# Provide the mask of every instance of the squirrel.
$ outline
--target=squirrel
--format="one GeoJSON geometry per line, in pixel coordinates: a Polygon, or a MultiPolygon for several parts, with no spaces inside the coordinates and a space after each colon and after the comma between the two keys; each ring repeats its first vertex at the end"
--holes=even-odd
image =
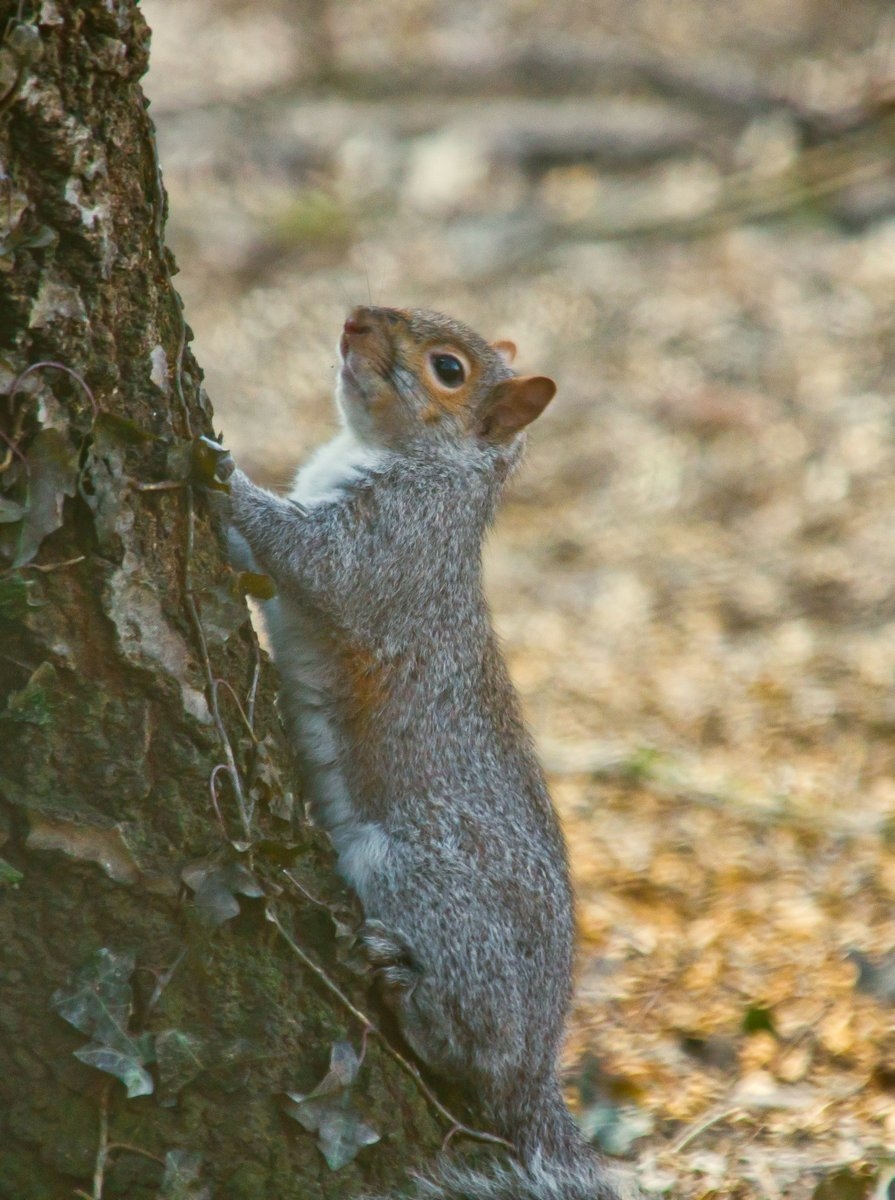
{"type": "Polygon", "coordinates": [[[490,343],[456,320],[428,311],[358,306],[343,323],[336,399],[343,429],[300,469],[286,499],[257,486],[227,458],[220,473],[229,482],[229,518],[236,557],[250,557],[276,584],[277,596],[263,605],[269,639],[281,680],[280,706],[314,820],[330,833],[341,874],[358,895],[366,918],[360,936],[405,1041],[433,1074],[471,1094],[493,1129],[515,1147],[515,1162],[480,1171],[441,1159],[432,1176],[416,1176],[414,1195],[439,1200],[612,1200],[639,1194],[616,1180],[582,1135],[563,1099],[556,1066],[572,987],[573,905],[565,843],[483,597],[481,547],[506,482],[521,456],[526,427],[547,407],[557,388],[549,377],[515,375],[512,342],[490,343]]]}

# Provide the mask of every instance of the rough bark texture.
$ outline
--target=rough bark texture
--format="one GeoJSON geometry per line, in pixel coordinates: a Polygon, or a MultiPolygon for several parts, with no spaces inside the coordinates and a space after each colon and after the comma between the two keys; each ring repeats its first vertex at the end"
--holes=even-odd
{"type": "MultiPolygon", "coordinates": [[[[274,881],[287,858],[312,893],[338,900],[327,848],[290,811],[269,670],[262,663],[250,739],[233,695],[247,708],[259,654],[200,498],[193,506],[185,481],[192,434],[211,433],[211,418],[161,247],[162,212],[151,128],[138,82],[147,62],[149,34],[133,0],[18,5],[0,1],[0,332],[0,657],[0,1197],[140,1196],[295,1197],[341,1197],[394,1182],[431,1150],[436,1131],[419,1091],[372,1040],[353,1097],[384,1139],[337,1173],[328,1170],[313,1136],[282,1114],[281,1091],[309,1092],[326,1072],[334,1040],[359,1041],[361,1029],[303,966],[264,915],[274,881]],[[226,771],[216,774],[222,825],[210,801],[209,777],[226,758],[208,678],[228,681],[217,692],[221,717],[254,815],[244,830],[226,771]],[[153,1092],[127,1100],[122,1082],[73,1056],[91,1037],[101,1050],[130,1056],[130,1073],[152,1081],[153,1092]],[[81,986],[119,1009],[116,1035],[81,1006],[80,1031],[57,1012],[78,968],[86,970],[81,986]],[[109,1116],[107,1140],[144,1150],[112,1149],[96,1170],[103,1111],[109,1116]],[[196,1164],[164,1157],[176,1149],[202,1155],[199,1185],[187,1185],[196,1164]],[[190,610],[190,594],[196,598],[209,656],[190,610]],[[181,485],[140,491],[146,483],[181,485]]],[[[363,991],[335,958],[332,919],[287,889],[273,900],[306,946],[363,1006],[363,991]]]]}

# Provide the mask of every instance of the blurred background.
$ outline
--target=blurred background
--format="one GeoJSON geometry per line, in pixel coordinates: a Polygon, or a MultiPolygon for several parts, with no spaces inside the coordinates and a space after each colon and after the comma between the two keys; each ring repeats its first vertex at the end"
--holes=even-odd
{"type": "Polygon", "coordinates": [[[358,301],[441,308],[486,334],[518,342],[520,370],[554,374],[560,394],[539,424],[488,551],[488,594],[569,835],[580,902],[580,973],[568,1059],[569,1095],[588,1131],[611,1153],[634,1159],[644,1186],[675,1197],[886,1197],[895,1132],[895,689],[895,14],[890,0],[551,0],[330,0],[143,0],[153,38],[148,90],[170,202],[169,240],[217,421],[240,463],[265,484],[282,486],[309,451],[333,432],[334,347],[346,309],[358,301]]]}

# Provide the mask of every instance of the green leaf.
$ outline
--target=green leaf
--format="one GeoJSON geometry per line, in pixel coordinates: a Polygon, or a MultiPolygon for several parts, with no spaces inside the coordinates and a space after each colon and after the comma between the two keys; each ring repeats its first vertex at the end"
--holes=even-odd
{"type": "Polygon", "coordinates": [[[332,1046],[329,1072],[309,1094],[286,1093],[289,1101],[284,1107],[285,1113],[299,1123],[308,1131],[317,1133],[319,1147],[331,1170],[336,1171],[353,1161],[361,1149],[380,1140],[380,1136],[373,1126],[364,1120],[352,1102],[351,1089],[359,1072],[360,1062],[349,1042],[339,1041],[332,1046]]]}
{"type": "Polygon", "coordinates": [[[151,1094],[155,1084],[144,1066],[154,1057],[151,1035],[131,1036],[127,1028],[132,1008],[131,978],[136,960],[132,953],[117,953],[102,947],[84,965],[74,972],[67,983],[53,994],[51,1002],[58,1013],[77,1029],[91,1037],[91,1043],[73,1053],[83,1062],[118,1078],[126,1087],[128,1097],[151,1094]]]}
{"type": "Polygon", "coordinates": [[[368,957],[358,942],[358,928],[356,919],[342,920],[333,912],[332,916],[335,933],[335,950],[336,960],[354,974],[360,976],[369,975],[372,969],[368,957]]]}
{"type": "Polygon", "coordinates": [[[594,1142],[603,1151],[616,1157],[624,1157],[630,1153],[635,1142],[653,1132],[656,1123],[652,1114],[631,1105],[616,1105],[603,1100],[584,1109],[579,1113],[578,1122],[588,1140],[594,1142]]]}
{"type": "Polygon", "coordinates": [[[32,603],[30,596],[33,586],[33,582],[23,578],[21,574],[15,573],[0,578],[0,620],[12,622],[21,620],[26,614],[29,608],[37,606],[32,603]]]}
{"type": "Polygon", "coordinates": [[[241,910],[236,897],[236,893],[252,898],[263,896],[264,892],[253,875],[243,864],[236,861],[222,862],[212,859],[205,859],[188,864],[181,872],[181,878],[194,892],[194,901],[201,915],[213,925],[218,926],[238,915],[241,910]]]}
{"type": "Polygon", "coordinates": [[[58,429],[44,428],[36,434],[30,445],[27,458],[28,491],[17,551],[13,563],[14,567],[22,566],[33,559],[44,539],[62,525],[64,498],[76,495],[78,464],[78,451],[58,429]]]}
{"type": "Polygon", "coordinates": [[[114,1076],[125,1085],[128,1098],[151,1094],[155,1088],[151,1075],[147,1072],[138,1058],[110,1046],[92,1043],[74,1052],[74,1056],[84,1063],[114,1076]]]}
{"type": "Polygon", "coordinates": [[[353,1161],[361,1149],[380,1140],[380,1136],[373,1126],[362,1119],[354,1107],[349,1103],[344,1103],[340,1109],[330,1108],[322,1118],[318,1132],[318,1144],[331,1170],[336,1171],[353,1161]]]}
{"type": "Polygon", "coordinates": [[[19,504],[14,501],[0,497],[0,524],[13,523],[22,519],[26,510],[19,504]]]}
{"type": "Polygon", "coordinates": [[[159,1200],[206,1200],[210,1195],[210,1191],[200,1185],[199,1178],[203,1162],[202,1155],[180,1149],[168,1151],[165,1157],[165,1168],[161,1188],[157,1195],[159,1200]]]}
{"type": "Polygon", "coordinates": [[[812,1194],[812,1200],[864,1200],[865,1197],[869,1197],[874,1180],[874,1173],[867,1167],[837,1169],[821,1181],[812,1194]]]}
{"type": "Polygon", "coordinates": [[[157,1034],[155,1040],[155,1054],[159,1076],[159,1103],[166,1108],[175,1105],[177,1094],[202,1072],[204,1065],[202,1058],[203,1045],[199,1038],[177,1029],[168,1029],[157,1034]]]}
{"type": "Polygon", "coordinates": [[[226,480],[226,474],[232,471],[232,461],[228,452],[222,445],[203,435],[194,440],[191,450],[191,474],[194,482],[209,489],[229,493],[230,485],[226,480]],[[218,475],[219,470],[224,472],[224,478],[218,475]]]}
{"type": "Polygon", "coordinates": [[[239,903],[233,893],[221,880],[217,874],[209,874],[197,887],[194,897],[196,906],[201,916],[216,927],[237,916],[241,912],[239,903]]]}
{"type": "Polygon", "coordinates": [[[745,1013],[742,1022],[742,1031],[748,1034],[762,1032],[776,1033],[771,1009],[759,1004],[749,1006],[745,1013]]]}
{"type": "Polygon", "coordinates": [[[0,712],[0,717],[15,722],[43,726],[50,724],[52,716],[50,695],[57,681],[57,675],[52,663],[44,662],[33,673],[23,688],[10,694],[5,711],[0,712]]]}
{"type": "Polygon", "coordinates": [[[16,240],[17,248],[43,249],[55,245],[59,239],[58,232],[49,226],[37,224],[31,232],[21,234],[16,240]]]}
{"type": "Polygon", "coordinates": [[[53,994],[51,1003],[61,1017],[101,1045],[117,1049],[123,1054],[140,1058],[139,1048],[127,1029],[132,1007],[132,994],[130,979],[134,971],[135,959],[132,953],[116,953],[107,948],[101,948],[80,968],[74,972],[67,983],[53,994]]]}
{"type": "Polygon", "coordinates": [[[24,874],[0,857],[0,888],[7,887],[16,887],[24,877],[24,874]]]}
{"type": "Polygon", "coordinates": [[[100,412],[95,419],[93,429],[95,439],[101,444],[106,441],[125,446],[141,445],[155,440],[153,434],[143,429],[131,419],[107,412],[100,412]]]}

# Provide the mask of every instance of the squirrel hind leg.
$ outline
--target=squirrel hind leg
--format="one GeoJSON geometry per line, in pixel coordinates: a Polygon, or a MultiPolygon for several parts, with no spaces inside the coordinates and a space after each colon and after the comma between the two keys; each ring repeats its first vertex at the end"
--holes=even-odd
{"type": "Polygon", "coordinates": [[[402,933],[390,929],[381,921],[369,919],[361,926],[358,937],[367,958],[374,970],[381,1000],[396,1022],[404,1039],[417,1057],[436,1074],[448,1079],[464,1077],[468,1057],[460,1049],[458,1040],[453,1034],[453,1023],[444,1007],[441,989],[433,987],[424,966],[411,943],[402,933]]]}

